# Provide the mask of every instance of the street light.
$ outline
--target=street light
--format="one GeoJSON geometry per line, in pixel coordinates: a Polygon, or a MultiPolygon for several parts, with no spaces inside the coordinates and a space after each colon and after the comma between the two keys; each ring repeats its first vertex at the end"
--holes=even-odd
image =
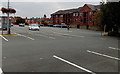
{"type": "Polygon", "coordinates": [[[7,33],[10,34],[11,34],[10,30],[10,26],[9,15],[9,10],[10,12],[9,7],[9,0],[8,1],[8,10],[7,14],[8,20],[7,29],[7,33]]]}

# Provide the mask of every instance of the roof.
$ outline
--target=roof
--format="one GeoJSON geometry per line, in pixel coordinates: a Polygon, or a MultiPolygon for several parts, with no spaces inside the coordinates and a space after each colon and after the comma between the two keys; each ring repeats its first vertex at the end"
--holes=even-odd
{"type": "Polygon", "coordinates": [[[97,5],[85,4],[93,10],[99,10],[100,9],[100,5],[97,5]]]}
{"type": "MultiPolygon", "coordinates": [[[[82,7],[78,7],[80,8],[69,9],[65,10],[60,10],[52,14],[52,15],[55,14],[63,14],[72,13],[80,11],[82,7]]],[[[94,11],[96,10],[100,10],[100,5],[97,5],[85,4],[86,5],[94,11]]]]}
{"type": "Polygon", "coordinates": [[[52,14],[64,14],[77,12],[83,7],[78,7],[80,8],[70,9],[64,10],[60,10],[52,14]]]}

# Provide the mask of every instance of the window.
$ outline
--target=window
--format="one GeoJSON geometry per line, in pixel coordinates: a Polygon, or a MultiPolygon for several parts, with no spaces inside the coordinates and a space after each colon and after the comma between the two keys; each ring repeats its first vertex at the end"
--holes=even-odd
{"type": "Polygon", "coordinates": [[[76,16],[75,12],[74,14],[73,12],[73,16],[76,16]]]}
{"type": "Polygon", "coordinates": [[[92,15],[92,12],[89,12],[90,15],[92,15]]]}
{"type": "Polygon", "coordinates": [[[89,21],[92,22],[92,18],[90,18],[89,21]]]}
{"type": "Polygon", "coordinates": [[[78,13],[73,13],[73,16],[78,16],[78,13]]]}
{"type": "Polygon", "coordinates": [[[60,15],[60,17],[63,17],[63,15],[60,15]]]}
{"type": "Polygon", "coordinates": [[[80,16],[82,16],[82,13],[80,13],[80,16]]]}
{"type": "Polygon", "coordinates": [[[81,23],[83,21],[81,17],[80,20],[81,23]]]}
{"type": "Polygon", "coordinates": [[[60,22],[63,22],[63,20],[60,20],[60,22]]]}
{"type": "Polygon", "coordinates": [[[70,19],[68,19],[67,22],[70,22],[70,19]]]}
{"type": "Polygon", "coordinates": [[[56,19],[56,24],[58,22],[56,19]]]}
{"type": "Polygon", "coordinates": [[[74,20],[76,23],[78,19],[74,19],[74,20]]]}
{"type": "Polygon", "coordinates": [[[58,17],[58,15],[55,16],[58,17]]]}
{"type": "Polygon", "coordinates": [[[78,16],[78,13],[76,13],[76,16],[78,16]]]}

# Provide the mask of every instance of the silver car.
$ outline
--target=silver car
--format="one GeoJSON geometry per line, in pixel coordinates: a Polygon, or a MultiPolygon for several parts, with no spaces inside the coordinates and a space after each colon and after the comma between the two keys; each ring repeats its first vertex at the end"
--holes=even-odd
{"type": "Polygon", "coordinates": [[[28,30],[38,30],[39,32],[39,26],[36,24],[30,24],[28,28],[30,29],[28,30]]]}

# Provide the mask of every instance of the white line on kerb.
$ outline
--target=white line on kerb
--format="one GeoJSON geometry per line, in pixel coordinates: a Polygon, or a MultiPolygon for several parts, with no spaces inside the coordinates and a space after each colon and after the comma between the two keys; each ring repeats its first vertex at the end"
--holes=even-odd
{"type": "Polygon", "coordinates": [[[83,70],[92,74],[97,74],[89,70],[77,65],[73,63],[61,58],[57,56],[53,55],[54,58],[58,59],[71,65],[78,68],[83,70]]]}
{"type": "Polygon", "coordinates": [[[3,72],[1,68],[0,69],[0,74],[4,73],[3,72]]]}
{"type": "Polygon", "coordinates": [[[0,35],[0,37],[1,37],[6,41],[7,41],[9,40],[4,37],[5,36],[0,35]]]}
{"type": "Polygon", "coordinates": [[[119,48],[109,47],[107,48],[115,50],[120,50],[119,48]]]}
{"type": "Polygon", "coordinates": [[[107,55],[96,52],[87,50],[87,52],[98,55],[103,56],[109,58],[120,61],[120,59],[118,58],[107,55]]]}

